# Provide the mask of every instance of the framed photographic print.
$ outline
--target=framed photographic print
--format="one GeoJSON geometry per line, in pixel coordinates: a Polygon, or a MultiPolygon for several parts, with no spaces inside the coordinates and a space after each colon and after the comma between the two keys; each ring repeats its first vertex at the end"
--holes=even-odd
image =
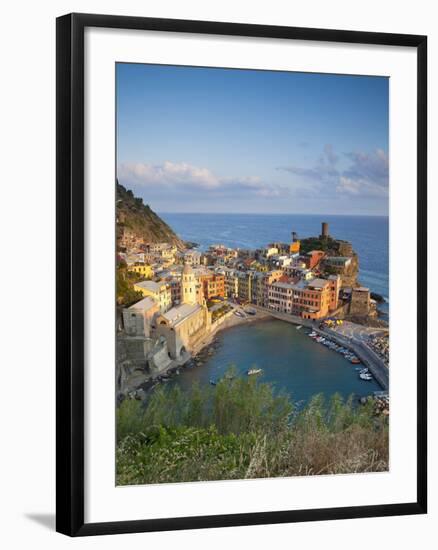
{"type": "Polygon", "coordinates": [[[57,19],[57,531],[72,536],[426,513],[426,469],[426,37],[422,36],[100,15],[70,14],[57,19]]]}

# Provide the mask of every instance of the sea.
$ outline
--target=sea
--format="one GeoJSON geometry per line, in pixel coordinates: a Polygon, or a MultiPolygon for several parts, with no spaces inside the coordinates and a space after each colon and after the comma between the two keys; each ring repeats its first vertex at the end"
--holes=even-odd
{"type": "MultiPolygon", "coordinates": [[[[321,234],[321,221],[329,223],[329,232],[332,237],[349,241],[359,256],[359,280],[362,285],[383,296],[387,303],[389,298],[389,228],[388,217],[378,216],[360,216],[334,215],[328,216],[296,214],[214,214],[160,213],[160,215],[183,240],[199,243],[200,250],[204,250],[213,244],[222,244],[234,248],[257,248],[265,246],[271,242],[290,242],[292,230],[296,232],[299,239],[321,234]]],[[[388,310],[383,306],[383,311],[388,310]]]]}

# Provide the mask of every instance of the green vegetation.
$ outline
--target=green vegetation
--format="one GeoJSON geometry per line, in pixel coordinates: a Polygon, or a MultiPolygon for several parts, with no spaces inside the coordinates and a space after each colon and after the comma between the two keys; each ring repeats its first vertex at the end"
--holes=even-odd
{"type": "Polygon", "coordinates": [[[122,485],[173,482],[345,473],[388,470],[388,418],[375,415],[373,402],[354,408],[351,399],[345,402],[336,394],[327,403],[321,395],[317,395],[301,410],[295,408],[287,395],[275,395],[270,385],[257,382],[256,377],[237,378],[232,371],[214,387],[195,385],[189,393],[184,393],[177,387],[166,389],[161,387],[152,394],[146,406],[135,400],[125,400],[117,410],[117,483],[122,485]]]}
{"type": "Polygon", "coordinates": [[[300,253],[304,254],[309,252],[313,250],[320,250],[325,251],[331,250],[335,248],[335,241],[330,237],[325,239],[321,239],[318,237],[311,237],[300,240],[300,253]]]}
{"type": "Polygon", "coordinates": [[[225,304],[220,307],[212,311],[212,322],[216,321],[234,308],[228,304],[225,304]]]}
{"type": "Polygon", "coordinates": [[[143,297],[142,293],[134,290],[133,286],[137,281],[144,280],[142,276],[136,273],[128,271],[126,263],[124,261],[120,261],[117,266],[116,273],[116,287],[117,303],[126,307],[138,301],[143,297]]]}

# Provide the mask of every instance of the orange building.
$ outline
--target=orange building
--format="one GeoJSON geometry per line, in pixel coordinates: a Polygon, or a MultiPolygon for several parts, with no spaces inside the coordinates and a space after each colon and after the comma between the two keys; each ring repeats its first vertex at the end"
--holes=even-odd
{"type": "Polygon", "coordinates": [[[290,253],[299,253],[300,249],[300,240],[299,242],[298,240],[291,243],[289,249],[290,253]]]}
{"type": "Polygon", "coordinates": [[[225,297],[225,276],[221,274],[216,274],[211,273],[200,275],[198,279],[203,288],[204,298],[207,300],[214,297],[225,297]]]}
{"type": "Polygon", "coordinates": [[[320,319],[325,317],[331,312],[335,310],[338,306],[338,297],[340,284],[340,280],[339,276],[330,276],[330,279],[315,279],[309,282],[305,285],[294,285],[293,296],[292,314],[300,316],[305,319],[320,319]]]}

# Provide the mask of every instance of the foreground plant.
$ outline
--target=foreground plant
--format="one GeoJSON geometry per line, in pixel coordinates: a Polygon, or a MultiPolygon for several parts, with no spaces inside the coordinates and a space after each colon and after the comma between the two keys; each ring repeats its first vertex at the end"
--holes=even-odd
{"type": "Polygon", "coordinates": [[[155,391],[145,407],[138,401],[123,401],[117,412],[117,483],[122,485],[173,482],[214,480],[385,471],[388,467],[388,418],[375,415],[372,401],[360,407],[353,406],[352,399],[345,401],[336,394],[327,403],[321,395],[317,395],[302,409],[296,409],[287,395],[275,395],[272,386],[256,382],[255,378],[235,378],[231,372],[214,387],[194,386],[190,392],[184,393],[177,387],[155,391]]]}

